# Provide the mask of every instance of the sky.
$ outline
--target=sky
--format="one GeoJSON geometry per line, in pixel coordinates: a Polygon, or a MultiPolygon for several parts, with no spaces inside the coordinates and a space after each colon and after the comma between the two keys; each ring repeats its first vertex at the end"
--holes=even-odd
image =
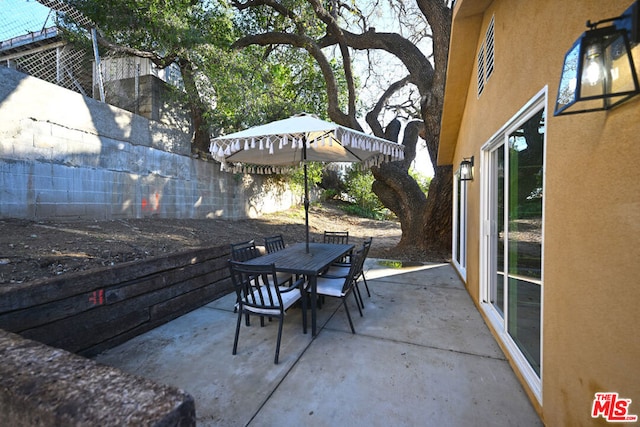
{"type": "Polygon", "coordinates": [[[53,15],[47,20],[50,9],[33,0],[0,0],[0,40],[5,40],[32,32],[39,31],[44,27],[49,27],[54,25],[53,15]]]}

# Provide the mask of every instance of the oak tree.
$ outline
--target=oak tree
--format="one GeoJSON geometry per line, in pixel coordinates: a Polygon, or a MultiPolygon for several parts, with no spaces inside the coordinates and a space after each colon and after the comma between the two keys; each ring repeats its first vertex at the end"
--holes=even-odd
{"type": "MultiPolygon", "coordinates": [[[[327,113],[331,120],[344,126],[363,130],[356,117],[358,113],[358,75],[353,72],[353,53],[382,51],[396,58],[404,66],[405,75],[390,83],[366,115],[366,121],[375,135],[392,139],[397,139],[399,128],[397,120],[384,127],[382,121],[384,108],[389,108],[389,100],[403,88],[410,86],[416,89],[419,96],[416,112],[417,118],[406,125],[402,142],[405,146],[405,159],[371,168],[376,180],[372,188],[383,204],[395,213],[401,222],[402,236],[399,246],[412,246],[448,255],[451,243],[452,166],[437,166],[437,156],[444,92],[451,22],[450,2],[442,0],[416,0],[417,12],[412,14],[416,28],[427,30],[432,43],[432,58],[428,57],[411,38],[417,35],[405,36],[398,32],[378,31],[371,23],[371,14],[364,13],[356,1],[345,3],[338,0],[232,0],[232,4],[245,18],[257,24],[232,44],[235,49],[242,49],[251,46],[263,46],[267,52],[275,46],[287,46],[305,51],[315,60],[325,80],[327,97],[327,113]],[[435,172],[427,197],[408,172],[415,155],[419,137],[424,141],[435,172]],[[336,72],[331,66],[331,54],[341,59],[341,73],[345,81],[347,91],[346,102],[340,103],[336,72]],[[429,25],[420,27],[421,19],[429,25]]],[[[406,2],[391,0],[384,5],[399,19],[410,19],[406,2]]],[[[374,2],[374,7],[382,5],[374,2]]]]}

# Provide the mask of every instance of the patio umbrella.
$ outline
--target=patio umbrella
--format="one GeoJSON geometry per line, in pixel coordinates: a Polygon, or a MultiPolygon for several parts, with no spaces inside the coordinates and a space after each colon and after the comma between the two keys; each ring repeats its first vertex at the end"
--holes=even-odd
{"type": "Polygon", "coordinates": [[[373,136],[320,119],[312,115],[303,113],[286,119],[276,121],[212,139],[210,149],[214,159],[221,162],[221,170],[233,172],[270,174],[279,173],[300,165],[304,167],[306,247],[309,253],[309,226],[308,222],[309,200],[307,169],[306,162],[359,162],[365,167],[379,164],[385,161],[404,159],[403,145],[373,136]]]}

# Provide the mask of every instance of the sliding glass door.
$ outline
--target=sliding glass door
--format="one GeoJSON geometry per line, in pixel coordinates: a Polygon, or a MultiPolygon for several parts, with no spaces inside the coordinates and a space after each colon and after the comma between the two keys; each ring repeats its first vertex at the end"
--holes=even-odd
{"type": "Polygon", "coordinates": [[[545,114],[544,97],[538,102],[534,102],[483,147],[483,159],[487,172],[483,180],[483,246],[485,253],[482,259],[482,284],[483,306],[489,313],[495,327],[502,332],[506,342],[513,350],[523,367],[538,386],[542,363],[541,339],[543,274],[542,276],[544,167],[545,114]]]}

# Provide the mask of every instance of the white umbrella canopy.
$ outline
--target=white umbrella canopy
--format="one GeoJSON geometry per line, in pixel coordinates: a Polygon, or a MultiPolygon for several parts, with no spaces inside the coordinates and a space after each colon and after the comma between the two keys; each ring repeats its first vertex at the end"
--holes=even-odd
{"type": "Polygon", "coordinates": [[[319,119],[315,116],[303,113],[289,118],[254,127],[227,135],[216,137],[211,140],[210,150],[214,159],[220,162],[222,171],[253,173],[278,173],[295,166],[303,165],[305,172],[305,216],[307,248],[309,239],[308,222],[308,187],[306,171],[306,162],[359,162],[365,167],[377,165],[385,161],[400,160],[404,159],[404,147],[400,144],[373,136],[326,121],[319,119]]]}
{"type": "Polygon", "coordinates": [[[380,163],[386,160],[400,160],[405,157],[402,145],[329,122],[307,114],[301,114],[285,119],[276,121],[212,139],[210,149],[214,158],[225,165],[224,169],[233,168],[230,164],[250,165],[295,166],[305,161],[332,162],[360,162],[367,166],[380,163]]]}

